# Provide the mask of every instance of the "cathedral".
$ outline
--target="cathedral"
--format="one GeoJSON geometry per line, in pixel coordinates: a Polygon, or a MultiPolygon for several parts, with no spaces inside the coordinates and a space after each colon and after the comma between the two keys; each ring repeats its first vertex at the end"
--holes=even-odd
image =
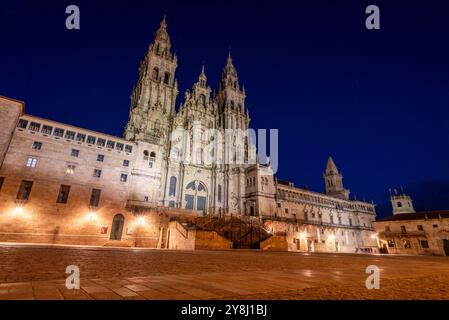
{"type": "Polygon", "coordinates": [[[130,112],[123,137],[117,137],[26,114],[24,102],[0,96],[0,115],[4,124],[0,136],[0,242],[14,242],[160,248],[165,249],[228,249],[249,248],[265,250],[320,252],[377,252],[378,240],[374,229],[375,209],[374,204],[350,199],[350,191],[344,188],[342,175],[330,156],[324,173],[325,193],[315,192],[275,178],[270,163],[259,164],[254,144],[247,134],[250,123],[249,111],[245,103],[246,95],[230,54],[223,69],[218,90],[212,91],[203,66],[196,83],[185,93],[181,103],[177,106],[178,84],[176,79],[177,57],[173,54],[165,17],[140,65],[138,80],[131,94],[130,112]]]}

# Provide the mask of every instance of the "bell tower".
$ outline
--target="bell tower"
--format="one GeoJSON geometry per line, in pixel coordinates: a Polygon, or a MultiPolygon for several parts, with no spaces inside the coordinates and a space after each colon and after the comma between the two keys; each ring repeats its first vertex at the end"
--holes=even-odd
{"type": "Polygon", "coordinates": [[[396,190],[393,191],[395,192],[391,195],[390,200],[392,205],[393,211],[393,215],[408,213],[415,213],[415,211],[413,205],[412,198],[408,195],[402,192],[400,193],[396,190]]]}
{"type": "Polygon", "coordinates": [[[326,190],[326,194],[338,198],[348,200],[350,194],[349,190],[345,189],[343,185],[343,176],[338,170],[331,156],[330,158],[329,156],[324,177],[326,190]]]}
{"type": "Polygon", "coordinates": [[[143,141],[156,144],[163,144],[168,136],[169,119],[175,113],[175,104],[178,93],[178,86],[175,78],[175,74],[177,67],[177,57],[171,51],[171,43],[169,35],[167,31],[167,23],[164,17],[144,58],[139,69],[139,79],[133,90],[131,97],[131,109],[128,123],[126,127],[124,135],[127,140],[136,141],[143,141]]]}

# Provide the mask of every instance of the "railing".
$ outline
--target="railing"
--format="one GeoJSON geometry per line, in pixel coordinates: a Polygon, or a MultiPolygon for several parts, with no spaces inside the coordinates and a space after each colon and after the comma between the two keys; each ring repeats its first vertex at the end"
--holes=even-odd
{"type": "Polygon", "coordinates": [[[143,209],[147,210],[156,209],[160,207],[159,203],[157,202],[151,202],[136,200],[127,200],[126,207],[126,209],[143,209]]]}
{"type": "Polygon", "coordinates": [[[311,220],[298,219],[286,217],[265,216],[261,216],[263,220],[269,220],[285,222],[290,222],[304,224],[314,225],[326,227],[342,228],[353,229],[358,230],[356,229],[363,230],[374,231],[374,227],[360,226],[349,225],[341,224],[329,223],[321,221],[311,220]]]}

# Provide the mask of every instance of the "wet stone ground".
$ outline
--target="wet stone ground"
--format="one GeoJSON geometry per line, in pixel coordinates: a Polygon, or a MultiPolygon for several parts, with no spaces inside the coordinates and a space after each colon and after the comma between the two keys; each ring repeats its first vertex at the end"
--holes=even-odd
{"type": "Polygon", "coordinates": [[[174,299],[449,299],[449,257],[403,256],[340,254],[307,254],[282,252],[230,251],[201,251],[189,252],[137,249],[18,246],[1,245],[0,250],[0,299],[137,299],[169,300],[174,299]],[[370,264],[380,268],[380,290],[368,290],[365,285],[366,269],[370,264]],[[79,266],[81,290],[68,290],[65,285],[67,275],[65,271],[68,265],[79,266]]]}

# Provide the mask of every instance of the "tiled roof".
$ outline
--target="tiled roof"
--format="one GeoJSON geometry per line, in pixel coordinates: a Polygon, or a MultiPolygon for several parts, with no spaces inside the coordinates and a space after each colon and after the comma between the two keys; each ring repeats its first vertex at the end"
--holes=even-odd
{"type": "Polygon", "coordinates": [[[413,220],[419,220],[449,218],[449,210],[442,210],[440,211],[427,211],[412,213],[399,214],[384,218],[378,219],[377,222],[388,221],[392,221],[413,220]]]}

